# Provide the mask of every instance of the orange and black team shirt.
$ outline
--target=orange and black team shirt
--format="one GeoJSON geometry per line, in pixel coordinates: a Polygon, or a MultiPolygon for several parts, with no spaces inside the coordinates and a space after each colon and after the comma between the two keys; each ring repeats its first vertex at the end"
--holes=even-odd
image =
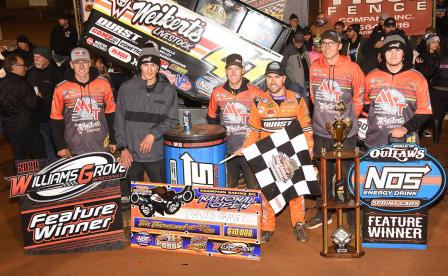
{"type": "Polygon", "coordinates": [[[312,157],[313,145],[313,135],[309,113],[306,103],[299,95],[289,90],[286,90],[285,98],[279,105],[271,96],[268,92],[264,92],[260,97],[255,98],[251,109],[249,121],[249,130],[246,141],[244,143],[244,147],[247,147],[279,130],[284,128],[296,120],[300,123],[306,139],[308,148],[312,157]]]}
{"type": "Polygon", "coordinates": [[[105,151],[105,140],[107,139],[109,132],[105,114],[115,112],[115,103],[111,87],[108,81],[102,77],[98,77],[84,86],[80,84],[69,81],[65,81],[59,84],[55,89],[50,117],[54,120],[64,120],[65,126],[64,137],[68,147],[72,154],[82,154],[87,152],[100,151],[105,151]]]}
{"type": "Polygon", "coordinates": [[[320,137],[332,138],[326,127],[326,123],[334,121],[337,113],[334,109],[337,102],[343,101],[346,109],[343,114],[344,119],[348,118],[352,120],[353,124],[351,129],[346,137],[351,137],[357,134],[357,119],[360,115],[362,111],[364,103],[365,83],[365,76],[358,64],[352,62],[350,58],[344,55],[340,55],[335,65],[329,65],[323,56],[313,63],[310,68],[311,99],[314,103],[313,120],[313,132],[320,137]]]}
{"type": "Polygon", "coordinates": [[[209,102],[208,113],[208,117],[214,119],[218,117],[221,125],[225,126],[227,134],[227,152],[231,154],[242,147],[248,128],[248,122],[250,109],[254,99],[262,94],[264,92],[254,85],[250,84],[248,80],[243,78],[243,82],[238,92],[239,93],[232,93],[228,81],[223,85],[216,87],[213,91],[209,102]]]}
{"type": "MultiPolygon", "coordinates": [[[[432,114],[427,82],[423,75],[414,69],[407,70],[394,75],[376,68],[366,76],[366,104],[370,105],[368,120],[368,127],[365,143],[367,147],[371,147],[388,143],[388,137],[391,130],[402,126],[417,114],[432,114]]],[[[409,142],[417,142],[417,135],[414,135],[415,140],[409,142]]]]}

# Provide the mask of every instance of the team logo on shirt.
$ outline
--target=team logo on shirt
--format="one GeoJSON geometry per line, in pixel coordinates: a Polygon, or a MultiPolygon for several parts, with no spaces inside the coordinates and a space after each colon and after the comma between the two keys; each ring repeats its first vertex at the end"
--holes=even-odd
{"type": "Polygon", "coordinates": [[[100,130],[101,124],[99,120],[99,116],[100,110],[99,105],[97,101],[91,98],[87,97],[83,97],[82,99],[77,99],[77,100],[73,108],[72,119],[76,127],[79,134],[83,134],[85,132],[89,133],[92,132],[96,132],[100,130]]]}
{"type": "Polygon", "coordinates": [[[403,116],[403,111],[408,105],[405,98],[403,94],[394,89],[388,88],[386,89],[382,89],[378,95],[375,100],[376,109],[375,112],[382,114],[389,114],[399,116],[403,116]]]}
{"type": "Polygon", "coordinates": [[[245,124],[246,126],[249,116],[249,112],[247,108],[243,104],[236,102],[228,102],[225,106],[223,112],[224,119],[228,122],[233,123],[241,124],[245,124]]]}
{"type": "Polygon", "coordinates": [[[323,79],[321,83],[318,88],[318,92],[325,101],[337,102],[341,101],[341,97],[343,93],[340,86],[335,80],[331,80],[323,79]]]}

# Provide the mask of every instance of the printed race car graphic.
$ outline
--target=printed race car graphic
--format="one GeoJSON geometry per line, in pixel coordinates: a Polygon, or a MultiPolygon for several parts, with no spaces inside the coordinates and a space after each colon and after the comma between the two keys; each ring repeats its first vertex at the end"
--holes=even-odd
{"type": "Polygon", "coordinates": [[[157,187],[150,189],[148,194],[143,195],[133,191],[130,199],[132,204],[139,206],[139,209],[142,214],[147,217],[152,217],[156,211],[157,212],[162,215],[166,214],[171,215],[176,213],[180,209],[182,204],[191,202],[194,198],[194,194],[192,186],[187,186],[179,193],[177,193],[173,190],[169,190],[165,187],[157,187]]]}

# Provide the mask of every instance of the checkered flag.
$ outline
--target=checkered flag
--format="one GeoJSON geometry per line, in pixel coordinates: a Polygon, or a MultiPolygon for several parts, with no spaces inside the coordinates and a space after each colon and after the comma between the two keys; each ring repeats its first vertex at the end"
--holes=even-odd
{"type": "Polygon", "coordinates": [[[263,193],[268,200],[275,213],[280,212],[290,200],[305,194],[320,195],[320,189],[318,185],[315,171],[310,156],[305,136],[299,123],[295,121],[285,128],[275,133],[244,149],[243,153],[257,179],[263,193]]]}

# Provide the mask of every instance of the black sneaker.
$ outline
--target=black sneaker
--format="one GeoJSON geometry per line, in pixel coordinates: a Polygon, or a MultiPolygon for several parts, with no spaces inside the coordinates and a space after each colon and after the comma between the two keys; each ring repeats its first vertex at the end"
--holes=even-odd
{"type": "Polygon", "coordinates": [[[272,231],[263,231],[261,232],[260,243],[262,244],[267,243],[270,239],[272,236],[274,232],[272,231]]]}
{"type": "MultiPolygon", "coordinates": [[[[304,226],[308,229],[315,229],[321,226],[323,222],[322,217],[320,216],[315,216],[307,221],[304,226]]],[[[328,216],[328,224],[331,224],[332,222],[332,217],[330,216],[328,216]]]]}
{"type": "Polygon", "coordinates": [[[298,222],[294,228],[293,232],[296,237],[298,241],[303,242],[304,242],[308,241],[309,237],[308,233],[307,233],[303,224],[299,222],[299,224],[298,222]]]}

